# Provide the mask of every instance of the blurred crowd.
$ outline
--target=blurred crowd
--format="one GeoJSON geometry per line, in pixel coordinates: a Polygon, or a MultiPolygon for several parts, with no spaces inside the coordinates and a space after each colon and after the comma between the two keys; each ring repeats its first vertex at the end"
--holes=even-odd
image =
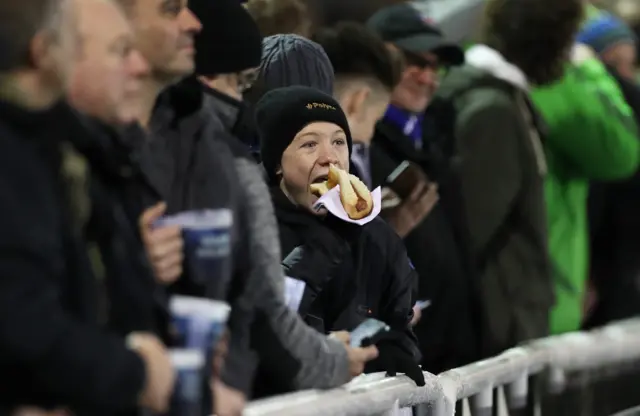
{"type": "Polygon", "coordinates": [[[335,388],[364,373],[405,374],[419,386],[425,385],[423,370],[435,374],[485,358],[528,340],[593,327],[640,314],[640,140],[640,89],[637,56],[640,10],[624,4],[597,6],[584,0],[487,0],[477,32],[464,45],[451,41],[432,19],[402,0],[25,0],[0,2],[0,416],[140,415],[237,416],[250,400],[305,389],[335,388]],[[333,167],[349,173],[373,193],[374,212],[359,222],[341,216],[310,189],[332,178],[333,167]],[[363,324],[384,325],[358,340],[363,324]]]}

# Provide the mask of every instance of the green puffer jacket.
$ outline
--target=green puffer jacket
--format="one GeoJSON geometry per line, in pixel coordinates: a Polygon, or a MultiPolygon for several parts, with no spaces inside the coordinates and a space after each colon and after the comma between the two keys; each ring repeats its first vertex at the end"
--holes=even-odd
{"type": "Polygon", "coordinates": [[[588,244],[587,201],[589,181],[622,179],[634,173],[640,161],[640,143],[637,137],[637,129],[631,110],[627,105],[616,83],[599,60],[583,53],[582,57],[577,59],[568,67],[562,80],[548,87],[534,89],[532,96],[548,126],[548,134],[545,150],[548,161],[549,173],[545,181],[545,192],[549,237],[549,249],[554,268],[557,300],[551,315],[550,329],[552,333],[560,333],[579,329],[582,319],[582,305],[588,271],[588,244]]]}

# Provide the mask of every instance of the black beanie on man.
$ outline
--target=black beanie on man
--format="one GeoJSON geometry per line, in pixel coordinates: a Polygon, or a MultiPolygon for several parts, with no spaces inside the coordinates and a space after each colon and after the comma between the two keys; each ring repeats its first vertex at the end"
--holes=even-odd
{"type": "Polygon", "coordinates": [[[200,21],[202,25],[202,31],[195,36],[195,72],[199,75],[210,76],[235,73],[252,68],[257,68],[260,64],[262,52],[262,38],[258,26],[248,12],[238,0],[189,0],[189,8],[200,21]]]}
{"type": "Polygon", "coordinates": [[[262,162],[271,184],[276,184],[278,179],[277,171],[284,152],[291,143],[296,135],[307,125],[314,122],[327,122],[335,124],[342,128],[346,135],[349,154],[351,154],[352,140],[348,122],[345,114],[337,101],[331,96],[313,88],[302,86],[292,86],[270,90],[260,99],[255,108],[256,123],[260,141],[262,162]]]}

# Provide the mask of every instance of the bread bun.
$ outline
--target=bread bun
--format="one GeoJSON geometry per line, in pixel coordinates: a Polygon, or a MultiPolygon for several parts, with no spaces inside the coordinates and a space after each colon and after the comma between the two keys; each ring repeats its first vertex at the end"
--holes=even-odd
{"type": "Polygon", "coordinates": [[[328,179],[326,182],[328,189],[332,189],[339,184],[339,173],[340,169],[336,168],[334,165],[330,165],[330,167],[328,175],[328,179]]]}
{"type": "Polygon", "coordinates": [[[327,182],[324,182],[320,183],[315,183],[310,185],[310,189],[311,193],[320,197],[327,193],[330,189],[327,185],[327,182]]]}
{"type": "Polygon", "coordinates": [[[340,184],[340,196],[341,202],[346,212],[350,219],[359,220],[369,215],[373,209],[373,202],[371,194],[364,183],[357,177],[349,174],[331,164],[328,175],[328,181],[321,183],[315,183],[310,185],[310,192],[320,197],[336,186],[340,184]]]}
{"type": "Polygon", "coordinates": [[[363,182],[359,178],[354,175],[350,174],[349,176],[350,182],[355,192],[358,196],[359,201],[356,207],[363,209],[357,210],[357,214],[354,214],[360,218],[355,218],[350,216],[350,218],[355,219],[359,219],[363,218],[367,216],[372,212],[373,208],[373,201],[372,196],[369,190],[363,182]]]}
{"type": "Polygon", "coordinates": [[[330,169],[328,176],[328,180],[324,182],[320,183],[314,183],[310,185],[310,189],[311,193],[321,197],[336,186],[338,185],[338,175],[337,171],[333,171],[330,169]]]}
{"type": "Polygon", "coordinates": [[[369,215],[373,209],[373,201],[370,193],[366,186],[356,177],[332,165],[330,166],[329,177],[335,178],[340,186],[340,196],[342,204],[349,218],[356,220],[361,219],[369,215]]]}

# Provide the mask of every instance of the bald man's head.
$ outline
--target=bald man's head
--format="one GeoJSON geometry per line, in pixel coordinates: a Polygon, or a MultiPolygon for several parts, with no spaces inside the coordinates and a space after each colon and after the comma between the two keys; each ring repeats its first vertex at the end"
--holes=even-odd
{"type": "Polygon", "coordinates": [[[127,20],[120,6],[112,0],[70,0],[74,6],[78,20],[78,29],[80,36],[83,40],[87,38],[106,37],[110,31],[114,33],[116,37],[130,36],[131,29],[127,20]]]}
{"type": "Polygon", "coordinates": [[[98,118],[108,123],[120,124],[134,121],[138,116],[138,96],[141,85],[141,78],[148,74],[148,66],[142,57],[134,48],[134,36],[128,21],[122,9],[113,0],[73,0],[79,20],[79,37],[81,41],[81,52],[76,63],[71,86],[69,90],[69,97],[72,104],[81,111],[98,118]]]}

